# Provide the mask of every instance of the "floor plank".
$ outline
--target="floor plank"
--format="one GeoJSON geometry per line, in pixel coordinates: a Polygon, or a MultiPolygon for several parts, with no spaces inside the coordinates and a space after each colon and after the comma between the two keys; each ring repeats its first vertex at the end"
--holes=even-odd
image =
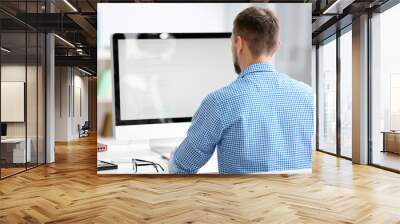
{"type": "Polygon", "coordinates": [[[338,158],[318,152],[314,153],[313,174],[285,176],[277,175],[253,175],[217,176],[209,175],[182,177],[176,176],[96,176],[96,137],[89,137],[78,141],[67,143],[56,143],[56,163],[39,167],[0,181],[0,223],[180,223],[358,223],[400,223],[400,175],[368,166],[353,165],[350,161],[338,158]]]}

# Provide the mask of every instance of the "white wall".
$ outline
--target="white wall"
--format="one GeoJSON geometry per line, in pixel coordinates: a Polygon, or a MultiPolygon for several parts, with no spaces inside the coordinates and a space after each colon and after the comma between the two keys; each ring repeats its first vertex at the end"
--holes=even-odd
{"type": "Polygon", "coordinates": [[[74,83],[73,81],[74,90],[73,94],[76,94],[71,98],[74,99],[73,105],[74,103],[74,105],[71,122],[71,134],[72,138],[76,138],[79,136],[78,129],[78,123],[81,127],[83,125],[85,121],[88,121],[88,78],[86,77],[81,76],[82,73],[77,73],[77,70],[75,70],[74,75],[74,83]],[[79,93],[80,94],[80,100],[79,98],[79,93]],[[77,92],[80,90],[80,93],[77,92]],[[81,101],[80,103],[77,101],[81,101]],[[79,110],[81,109],[82,111],[79,110]]]}
{"type": "Polygon", "coordinates": [[[316,96],[317,92],[316,75],[316,46],[314,45],[312,46],[311,65],[311,86],[313,90],[314,96],[314,133],[312,141],[312,148],[315,149],[316,149],[316,119],[317,121],[316,116],[317,116],[316,111],[316,96]]]}
{"type": "Polygon", "coordinates": [[[69,80],[68,71],[69,71],[67,67],[56,67],[55,70],[55,141],[68,141],[68,118],[69,114],[68,110],[69,106],[68,99],[69,101],[68,90],[70,81],[69,80]]]}
{"type": "Polygon", "coordinates": [[[294,3],[290,4],[286,3],[282,4],[276,3],[210,3],[206,4],[200,3],[183,4],[179,3],[164,3],[156,4],[138,3],[134,4],[126,3],[99,3],[97,8],[98,22],[97,30],[98,36],[98,59],[110,58],[110,38],[113,33],[152,33],[167,32],[171,33],[175,32],[179,33],[202,32],[232,32],[233,21],[237,14],[244,9],[250,6],[268,7],[277,14],[280,22],[280,48],[275,56],[275,66],[282,72],[284,72],[296,79],[311,85],[311,17],[311,3],[294,3]],[[143,23],[143,18],[147,19],[143,23]]]}
{"type": "Polygon", "coordinates": [[[88,120],[88,78],[81,72],[75,68],[67,67],[56,67],[55,96],[55,141],[67,141],[79,138],[78,128],[78,124],[83,125],[84,122],[88,120]],[[76,96],[79,96],[78,90],[80,90],[81,98],[81,103],[78,102],[79,98],[76,96]],[[76,106],[81,104],[82,113],[79,112],[79,107],[76,106]]]}

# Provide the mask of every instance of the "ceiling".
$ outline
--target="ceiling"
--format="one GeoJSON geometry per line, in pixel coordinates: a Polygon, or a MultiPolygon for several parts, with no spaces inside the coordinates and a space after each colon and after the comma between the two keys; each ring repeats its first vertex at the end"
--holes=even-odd
{"type": "MultiPolygon", "coordinates": [[[[188,1],[168,1],[162,0],[156,1],[144,0],[144,1],[132,0],[47,0],[47,7],[46,0],[0,0],[0,23],[2,32],[10,34],[2,35],[10,40],[14,41],[13,47],[18,52],[18,46],[24,46],[25,39],[20,37],[19,32],[31,31],[46,32],[53,32],[58,35],[55,41],[56,65],[67,65],[84,67],[95,73],[96,69],[96,27],[97,23],[96,10],[97,3],[115,2],[188,2],[188,1]]],[[[215,0],[210,2],[286,2],[300,3],[307,2],[312,2],[313,42],[328,35],[327,30],[335,25],[338,20],[350,15],[353,16],[370,8],[376,7],[388,0],[282,0],[260,1],[244,1],[240,0],[234,1],[215,0]]],[[[204,2],[203,0],[193,0],[189,2],[204,2]]],[[[28,46],[28,52],[32,51],[29,47],[34,44],[28,46]]]]}

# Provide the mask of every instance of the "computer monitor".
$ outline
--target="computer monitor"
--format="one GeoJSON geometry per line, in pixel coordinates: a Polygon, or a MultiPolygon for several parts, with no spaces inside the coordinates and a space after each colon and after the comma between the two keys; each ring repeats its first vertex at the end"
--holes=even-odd
{"type": "Polygon", "coordinates": [[[116,137],[133,139],[173,137],[184,136],[194,113],[206,95],[232,82],[237,76],[234,69],[230,47],[230,33],[153,33],[125,34],[119,33],[113,35],[113,61],[116,137]]]}
{"type": "Polygon", "coordinates": [[[2,137],[6,137],[7,135],[7,124],[5,123],[1,123],[1,135],[2,137]]]}

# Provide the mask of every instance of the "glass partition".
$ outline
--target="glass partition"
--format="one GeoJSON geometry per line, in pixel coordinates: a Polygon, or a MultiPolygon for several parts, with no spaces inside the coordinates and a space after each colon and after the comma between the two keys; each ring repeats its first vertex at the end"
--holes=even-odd
{"type": "MultiPolygon", "coordinates": [[[[38,149],[38,86],[39,64],[39,34],[34,28],[27,27],[27,93],[27,97],[26,101],[27,109],[27,150],[31,151],[30,156],[31,156],[30,160],[27,164],[28,168],[34,167],[38,165],[38,156],[39,158],[38,149]]],[[[31,2],[27,2],[26,12],[31,13],[39,13],[39,5],[37,1],[33,1],[31,2]]],[[[38,17],[33,17],[32,22],[38,23],[38,17]]]]}
{"type": "Polygon", "coordinates": [[[318,50],[318,98],[318,149],[327,152],[336,154],[336,84],[336,39],[332,37],[332,40],[326,43],[319,45],[318,50]]]}
{"type": "MultiPolygon", "coordinates": [[[[0,45],[1,49],[0,64],[0,79],[1,83],[0,88],[1,92],[0,105],[1,117],[0,172],[1,179],[39,165],[45,163],[45,69],[45,61],[46,57],[45,46],[46,42],[44,33],[13,17],[12,14],[5,14],[0,11],[0,45]]],[[[43,12],[44,1],[19,1],[18,3],[14,2],[0,2],[0,7],[14,8],[19,16],[23,16],[25,12],[32,13],[39,13],[43,12]]]]}
{"type": "Polygon", "coordinates": [[[400,4],[399,4],[379,14],[375,14],[371,19],[372,45],[372,55],[371,92],[371,127],[372,147],[371,157],[372,164],[395,170],[400,171],[400,91],[400,66],[398,54],[400,51],[400,34],[398,31],[398,21],[400,21],[400,4]]]}
{"type": "Polygon", "coordinates": [[[340,149],[341,155],[348,158],[352,158],[352,36],[351,27],[349,27],[349,30],[340,36],[340,123],[341,121],[340,128],[340,141],[341,145],[340,149]]]}
{"type": "Polygon", "coordinates": [[[26,162],[31,162],[31,152],[28,147],[27,151],[26,128],[26,107],[25,103],[26,95],[26,82],[27,68],[26,63],[27,59],[26,36],[26,32],[3,32],[1,35],[2,56],[1,57],[1,107],[0,106],[1,114],[2,136],[0,147],[1,153],[2,168],[1,172],[2,178],[26,170],[26,162]]]}

